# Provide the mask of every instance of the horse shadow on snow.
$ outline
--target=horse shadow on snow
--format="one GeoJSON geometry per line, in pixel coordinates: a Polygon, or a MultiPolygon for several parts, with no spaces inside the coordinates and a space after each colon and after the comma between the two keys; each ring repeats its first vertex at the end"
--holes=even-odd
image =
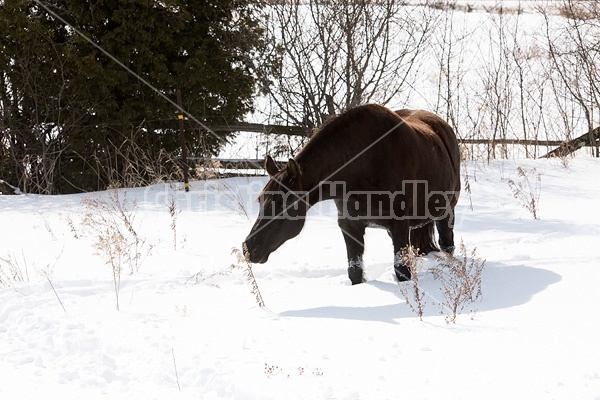
{"type": "MultiPolygon", "coordinates": [[[[486,263],[482,276],[482,297],[474,303],[465,305],[463,314],[468,313],[472,310],[482,312],[504,309],[525,304],[535,295],[543,291],[549,286],[560,281],[562,276],[548,270],[520,265],[506,265],[502,263],[486,263]]],[[[283,311],[278,314],[285,317],[341,319],[380,322],[398,324],[400,319],[417,317],[406,302],[397,283],[375,280],[359,285],[346,288],[350,290],[356,290],[358,296],[364,297],[367,302],[369,294],[373,294],[374,289],[387,292],[394,295],[397,300],[384,305],[366,306],[352,306],[336,305],[283,311]]],[[[441,308],[439,302],[443,297],[440,289],[441,283],[435,280],[430,273],[419,272],[419,285],[426,293],[425,298],[424,317],[440,315],[441,308]]],[[[405,281],[402,285],[409,285],[405,281]]]]}

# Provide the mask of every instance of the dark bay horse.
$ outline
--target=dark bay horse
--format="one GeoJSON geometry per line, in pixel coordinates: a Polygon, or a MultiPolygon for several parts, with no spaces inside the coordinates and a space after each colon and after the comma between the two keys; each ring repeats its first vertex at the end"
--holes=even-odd
{"type": "Polygon", "coordinates": [[[363,271],[364,236],[366,228],[372,226],[386,228],[394,242],[394,269],[399,282],[411,279],[410,269],[402,262],[401,252],[408,244],[419,249],[420,254],[438,250],[434,233],[436,224],[441,249],[451,254],[454,249],[453,227],[455,218],[454,211],[460,192],[460,155],[456,137],[451,127],[437,115],[426,111],[400,110],[395,112],[379,105],[364,105],[347,111],[325,122],[311,137],[301,151],[280,170],[270,156],[264,164],[270,179],[259,197],[260,205],[259,216],[243,245],[249,262],[265,263],[271,253],[302,230],[308,209],[319,201],[333,199],[338,209],[338,220],[347,248],[349,278],[353,284],[364,282],[363,271]]]}

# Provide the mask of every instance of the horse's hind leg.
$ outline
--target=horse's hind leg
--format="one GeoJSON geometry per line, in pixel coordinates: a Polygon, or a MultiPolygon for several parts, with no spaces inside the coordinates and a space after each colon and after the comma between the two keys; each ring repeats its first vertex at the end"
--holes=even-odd
{"type": "Polygon", "coordinates": [[[436,223],[437,228],[439,237],[439,242],[441,250],[452,255],[455,249],[453,229],[455,219],[454,208],[452,207],[444,218],[437,220],[436,223]]]}
{"type": "Polygon", "coordinates": [[[340,218],[338,220],[338,224],[343,234],[347,250],[348,262],[348,275],[353,285],[365,282],[363,272],[364,236],[366,227],[362,222],[340,218]]]}

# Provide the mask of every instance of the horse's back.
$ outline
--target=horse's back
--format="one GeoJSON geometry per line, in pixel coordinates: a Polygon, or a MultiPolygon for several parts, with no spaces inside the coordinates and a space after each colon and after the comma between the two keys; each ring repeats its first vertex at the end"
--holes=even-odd
{"type": "Polygon", "coordinates": [[[429,111],[404,109],[395,111],[408,129],[403,129],[403,134],[410,134],[413,138],[413,142],[422,166],[418,170],[420,175],[424,173],[428,175],[427,179],[434,190],[451,190],[456,192],[460,191],[460,152],[457,139],[453,129],[444,119],[429,111]]]}
{"type": "Polygon", "coordinates": [[[425,110],[416,110],[402,109],[394,112],[401,117],[403,121],[415,131],[419,135],[423,137],[430,137],[432,140],[441,142],[449,156],[453,167],[458,168],[460,164],[460,153],[457,139],[453,129],[446,121],[436,114],[425,110]]]}
{"type": "Polygon", "coordinates": [[[406,124],[414,129],[419,133],[425,135],[430,134],[434,134],[446,142],[458,151],[458,143],[454,132],[450,125],[446,121],[436,114],[425,110],[415,110],[402,109],[394,112],[399,115],[406,124]]]}

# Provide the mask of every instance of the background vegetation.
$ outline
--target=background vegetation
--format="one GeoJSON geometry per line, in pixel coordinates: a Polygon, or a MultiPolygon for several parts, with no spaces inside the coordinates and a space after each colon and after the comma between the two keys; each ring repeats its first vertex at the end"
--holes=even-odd
{"type": "MultiPolygon", "coordinates": [[[[463,148],[465,157],[490,159],[512,155],[534,157],[544,154],[536,141],[567,140],[588,133],[593,143],[600,110],[600,42],[600,10],[595,1],[522,2],[504,8],[501,3],[442,1],[400,2],[392,0],[298,0],[276,1],[238,0],[147,0],[80,2],[68,0],[28,0],[4,0],[0,10],[0,178],[26,192],[51,194],[98,190],[118,182],[127,187],[167,179],[179,179],[180,148],[175,107],[84,39],[79,31],[173,101],[177,89],[183,93],[183,108],[206,126],[222,126],[245,119],[267,123],[298,126],[310,130],[332,115],[360,104],[378,102],[394,108],[419,107],[437,112],[449,121],[462,139],[484,140],[486,145],[463,148]],[[506,139],[526,143],[517,150],[506,146],[506,139]]],[[[206,131],[195,122],[186,120],[188,154],[194,158],[216,155],[233,133],[206,131]]],[[[282,136],[270,138],[269,151],[290,155],[307,139],[282,136]]],[[[600,155],[598,144],[591,154],[600,155]]]]}
{"type": "MultiPolygon", "coordinates": [[[[0,176],[27,191],[50,194],[103,189],[113,181],[139,184],[161,178],[180,169],[172,160],[178,155],[179,141],[175,108],[79,35],[78,30],[174,101],[176,90],[181,89],[184,109],[205,123],[221,122],[225,118],[240,118],[252,109],[255,79],[252,69],[265,37],[256,17],[255,8],[250,1],[206,0],[178,1],[133,0],[129,1],[105,0],[90,2],[67,0],[44,1],[44,5],[67,21],[67,26],[33,0],[5,0],[0,8],[0,130],[0,176]]],[[[215,154],[226,138],[200,131],[198,126],[190,126],[187,145],[194,156],[215,154]]]]}

